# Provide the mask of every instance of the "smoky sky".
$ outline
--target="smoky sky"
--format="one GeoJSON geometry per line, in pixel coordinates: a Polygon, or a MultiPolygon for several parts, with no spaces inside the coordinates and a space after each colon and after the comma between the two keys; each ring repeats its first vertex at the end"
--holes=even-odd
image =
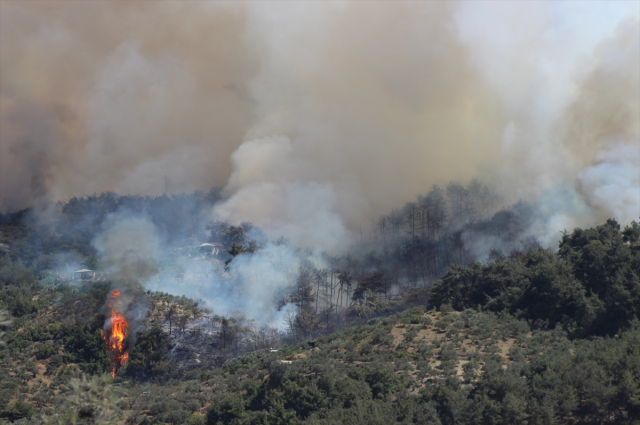
{"type": "Polygon", "coordinates": [[[281,233],[297,244],[332,249],[344,242],[357,227],[439,184],[476,177],[497,186],[506,202],[537,199],[550,188],[561,186],[573,191],[588,211],[577,219],[570,211],[557,213],[552,222],[560,227],[611,216],[627,222],[640,216],[639,5],[635,2],[227,2],[1,1],[0,8],[0,208],[5,211],[102,191],[151,195],[223,187],[226,198],[211,215],[234,222],[250,220],[274,235],[281,233]]]}

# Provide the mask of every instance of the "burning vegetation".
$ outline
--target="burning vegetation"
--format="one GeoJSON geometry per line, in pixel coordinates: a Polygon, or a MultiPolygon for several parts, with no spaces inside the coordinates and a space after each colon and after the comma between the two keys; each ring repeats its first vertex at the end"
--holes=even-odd
{"type": "Polygon", "coordinates": [[[121,294],[118,289],[114,289],[107,306],[110,310],[110,317],[108,318],[102,331],[102,336],[110,353],[113,366],[111,374],[114,378],[118,370],[128,362],[128,352],[125,348],[124,341],[128,334],[129,324],[123,314],[113,306],[121,294]]]}

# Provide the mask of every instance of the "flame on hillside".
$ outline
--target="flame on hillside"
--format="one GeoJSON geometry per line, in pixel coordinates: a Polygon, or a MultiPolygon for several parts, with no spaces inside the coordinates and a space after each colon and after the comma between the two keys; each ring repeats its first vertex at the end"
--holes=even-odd
{"type": "Polygon", "coordinates": [[[113,293],[107,305],[109,307],[111,316],[107,319],[104,328],[101,332],[106,344],[107,348],[111,355],[111,359],[113,366],[111,374],[114,378],[118,369],[127,363],[128,359],[128,351],[124,349],[124,339],[126,338],[129,325],[123,314],[114,308],[114,302],[121,294],[118,289],[114,289],[113,293]]]}

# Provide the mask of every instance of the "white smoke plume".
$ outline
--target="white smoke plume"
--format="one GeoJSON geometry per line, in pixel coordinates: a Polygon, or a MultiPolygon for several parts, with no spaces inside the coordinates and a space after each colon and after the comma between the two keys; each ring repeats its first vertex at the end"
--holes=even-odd
{"type": "Polygon", "coordinates": [[[580,189],[593,208],[601,214],[601,220],[607,217],[615,217],[625,223],[638,219],[640,212],[640,157],[637,146],[630,144],[612,145],[608,150],[599,152],[596,156],[596,164],[583,170],[579,175],[580,189]]]}
{"type": "Polygon", "coordinates": [[[251,222],[275,235],[282,235],[297,246],[333,251],[338,251],[348,245],[348,233],[339,214],[335,211],[336,193],[331,183],[320,183],[315,180],[315,165],[312,161],[297,158],[290,140],[286,137],[270,137],[246,142],[232,155],[234,170],[226,190],[231,196],[229,200],[214,208],[214,214],[221,219],[233,222],[242,220],[251,222]]]}
{"type": "Polygon", "coordinates": [[[93,242],[102,263],[102,267],[108,272],[112,274],[112,279],[129,284],[133,283],[139,285],[143,284],[159,272],[158,260],[160,256],[160,240],[154,225],[147,218],[124,211],[120,211],[107,216],[103,224],[103,231],[96,236],[93,242]]]}

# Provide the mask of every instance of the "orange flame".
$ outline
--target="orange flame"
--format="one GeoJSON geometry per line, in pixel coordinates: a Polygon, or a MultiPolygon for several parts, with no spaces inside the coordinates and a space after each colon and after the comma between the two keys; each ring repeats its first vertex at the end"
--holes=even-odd
{"type": "Polygon", "coordinates": [[[128,359],[128,351],[124,349],[124,340],[126,336],[129,325],[122,313],[114,309],[113,305],[114,299],[122,295],[118,289],[114,289],[113,293],[107,305],[111,311],[111,317],[107,320],[106,327],[106,332],[101,330],[102,336],[106,343],[107,349],[110,353],[113,366],[111,374],[114,379],[118,369],[127,363],[128,359]]]}

